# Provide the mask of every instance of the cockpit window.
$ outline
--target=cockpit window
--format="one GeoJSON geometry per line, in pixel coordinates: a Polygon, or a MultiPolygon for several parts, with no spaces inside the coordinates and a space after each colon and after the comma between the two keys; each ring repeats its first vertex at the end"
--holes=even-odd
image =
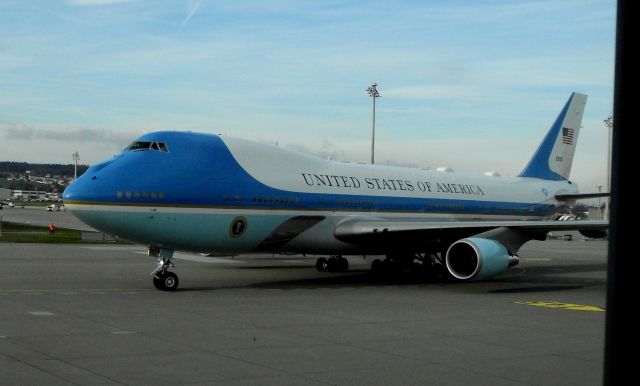
{"type": "Polygon", "coordinates": [[[139,141],[135,141],[123,151],[135,151],[150,150],[163,152],[168,153],[168,148],[166,143],[161,142],[139,141]]]}
{"type": "Polygon", "coordinates": [[[138,141],[134,141],[130,146],[126,148],[126,151],[147,150],[151,144],[151,142],[138,141]]]}

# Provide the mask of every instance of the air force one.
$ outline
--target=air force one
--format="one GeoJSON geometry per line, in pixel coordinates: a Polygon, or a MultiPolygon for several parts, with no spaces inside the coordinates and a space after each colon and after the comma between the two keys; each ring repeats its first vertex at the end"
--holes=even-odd
{"type": "Polygon", "coordinates": [[[317,260],[317,269],[327,271],[347,270],[345,255],[378,255],[387,257],[373,261],[372,269],[389,269],[420,265],[426,270],[439,268],[457,280],[480,280],[499,275],[518,262],[517,252],[524,243],[532,239],[543,240],[549,231],[576,229],[591,237],[606,236],[607,223],[600,221],[551,221],[558,209],[584,197],[593,197],[599,194],[579,194],[577,186],[568,180],[587,96],[573,93],[523,171],[516,177],[470,174],[447,171],[334,162],[264,144],[224,136],[187,132],[162,131],[145,134],[112,159],[91,167],[64,191],[65,206],[79,219],[98,230],[149,246],[149,254],[158,258],[158,267],[152,272],[154,284],[158,289],[172,291],[178,287],[178,276],[168,269],[174,267],[171,260],[175,250],[232,254],[254,252],[312,254],[324,256],[317,260]]]}

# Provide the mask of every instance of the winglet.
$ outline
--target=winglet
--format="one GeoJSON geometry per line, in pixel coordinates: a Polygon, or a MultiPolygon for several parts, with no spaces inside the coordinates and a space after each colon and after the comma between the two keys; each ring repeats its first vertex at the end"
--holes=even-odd
{"type": "Polygon", "coordinates": [[[570,97],[531,159],[519,176],[524,177],[537,178],[549,180],[567,180],[570,174],[575,148],[579,133],[583,114],[587,99],[587,95],[574,92],[570,97]]]}

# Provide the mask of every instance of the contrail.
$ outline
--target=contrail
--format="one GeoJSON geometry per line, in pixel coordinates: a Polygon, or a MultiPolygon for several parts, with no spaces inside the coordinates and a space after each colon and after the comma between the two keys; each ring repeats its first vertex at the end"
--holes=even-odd
{"type": "Polygon", "coordinates": [[[188,3],[188,13],[181,25],[181,29],[185,27],[198,10],[200,6],[201,2],[201,0],[193,1],[190,0],[188,3]]]}

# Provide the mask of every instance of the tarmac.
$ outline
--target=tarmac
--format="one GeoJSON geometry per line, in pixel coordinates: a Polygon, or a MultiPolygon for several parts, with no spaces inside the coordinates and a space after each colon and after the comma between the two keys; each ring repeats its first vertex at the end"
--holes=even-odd
{"type": "Polygon", "coordinates": [[[55,223],[58,228],[62,228],[77,229],[85,231],[97,231],[83,223],[66,210],[58,211],[47,211],[46,207],[26,206],[21,206],[12,208],[4,205],[0,211],[0,220],[6,222],[20,223],[37,226],[47,226],[51,223],[55,223]]]}
{"type": "Polygon", "coordinates": [[[174,272],[180,276],[180,288],[173,293],[155,290],[149,275],[156,261],[145,254],[145,246],[101,244],[22,244],[0,243],[0,372],[3,385],[41,384],[54,385],[83,384],[296,385],[466,385],[596,385],[602,383],[604,339],[607,241],[583,241],[574,236],[574,241],[553,240],[527,243],[520,251],[521,263],[493,280],[468,283],[431,281],[406,274],[380,277],[368,273],[369,259],[350,257],[351,269],[345,273],[317,273],[314,257],[257,255],[218,257],[176,253],[174,272]]]}

